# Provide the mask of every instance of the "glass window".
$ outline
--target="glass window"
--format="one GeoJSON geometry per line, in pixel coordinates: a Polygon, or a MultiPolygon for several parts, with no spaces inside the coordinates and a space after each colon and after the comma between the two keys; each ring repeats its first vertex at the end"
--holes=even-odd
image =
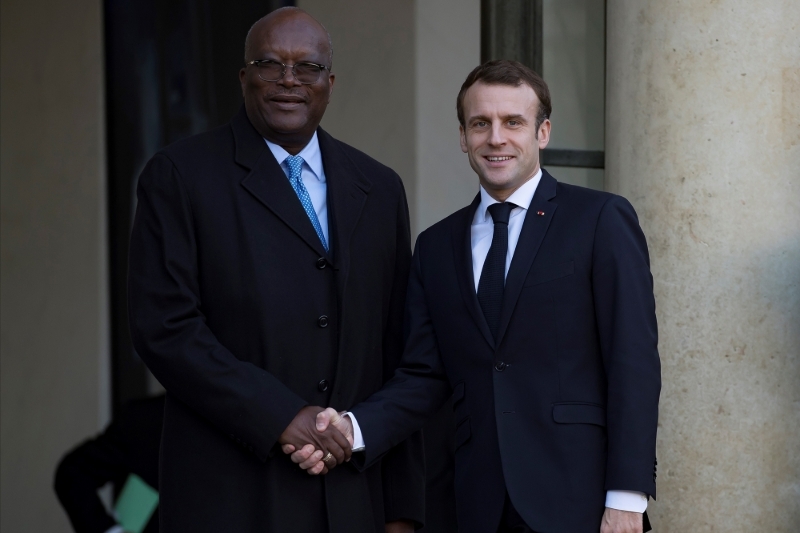
{"type": "MultiPolygon", "coordinates": [[[[550,88],[553,108],[551,141],[548,148],[558,149],[604,151],[605,6],[605,2],[597,0],[543,0],[542,73],[550,88]]],[[[603,188],[603,169],[545,166],[559,181],[599,189],[603,188]]]]}

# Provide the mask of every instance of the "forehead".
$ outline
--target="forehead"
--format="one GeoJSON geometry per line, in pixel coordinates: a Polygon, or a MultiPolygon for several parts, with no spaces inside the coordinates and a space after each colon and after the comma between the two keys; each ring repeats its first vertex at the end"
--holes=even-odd
{"type": "Polygon", "coordinates": [[[467,119],[473,116],[479,116],[536,115],[539,107],[538,97],[532,87],[524,83],[516,87],[508,85],[488,84],[477,82],[466,91],[463,102],[464,114],[467,119]]]}
{"type": "Polygon", "coordinates": [[[314,56],[326,56],[329,52],[329,45],[326,32],[312,20],[301,16],[295,16],[267,22],[260,28],[253,42],[254,49],[262,54],[271,53],[286,57],[292,57],[297,55],[314,56]]]}

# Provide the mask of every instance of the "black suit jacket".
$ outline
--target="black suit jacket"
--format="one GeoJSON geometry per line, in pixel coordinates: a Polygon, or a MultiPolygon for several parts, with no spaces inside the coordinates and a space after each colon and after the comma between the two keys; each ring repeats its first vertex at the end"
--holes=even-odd
{"type": "Polygon", "coordinates": [[[327,181],[331,254],[325,252],[288,179],[242,109],[229,125],[176,143],[153,156],[139,179],[137,211],[131,239],[129,282],[130,320],[135,348],[167,391],[161,455],[161,527],[167,533],[183,531],[210,532],[324,531],[327,520],[331,532],[382,531],[386,521],[402,518],[423,522],[424,476],[420,438],[402,444],[381,462],[360,473],[349,463],[324,476],[310,477],[281,452],[276,440],[303,406],[310,404],[346,409],[375,392],[392,374],[402,353],[402,315],[411,253],[407,205],[401,179],[390,169],[318,129],[318,137],[327,181]]]}
{"type": "MultiPolygon", "coordinates": [[[[67,514],[76,533],[103,533],[116,524],[115,519],[108,515],[96,491],[110,481],[118,492],[130,474],[136,474],[152,487],[158,490],[158,459],[164,408],[164,395],[130,402],[110,424],[103,433],[83,443],[72,450],[60,461],[56,471],[54,487],[60,502],[67,514]]],[[[145,527],[144,533],[158,533],[158,508],[145,527]]]]}
{"type": "Polygon", "coordinates": [[[596,533],[599,529],[607,489],[634,490],[655,496],[655,447],[660,377],[654,297],[646,242],[632,206],[619,196],[558,183],[545,170],[526,216],[507,277],[497,342],[491,335],[476,296],[472,271],[470,225],[480,199],[426,230],[417,240],[407,298],[407,317],[410,333],[401,367],[383,390],[353,409],[363,432],[367,450],[355,461],[368,466],[422,422],[452,393],[456,423],[455,484],[460,532],[494,532],[499,524],[506,490],[520,515],[532,529],[543,532],[596,533]]]}

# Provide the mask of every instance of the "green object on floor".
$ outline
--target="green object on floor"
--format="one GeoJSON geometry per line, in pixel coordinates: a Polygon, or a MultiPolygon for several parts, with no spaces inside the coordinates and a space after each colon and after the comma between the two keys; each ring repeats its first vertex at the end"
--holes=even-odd
{"type": "Polygon", "coordinates": [[[127,533],[142,533],[158,504],[159,498],[158,492],[150,486],[138,476],[130,473],[116,502],[114,509],[117,521],[127,533]]]}

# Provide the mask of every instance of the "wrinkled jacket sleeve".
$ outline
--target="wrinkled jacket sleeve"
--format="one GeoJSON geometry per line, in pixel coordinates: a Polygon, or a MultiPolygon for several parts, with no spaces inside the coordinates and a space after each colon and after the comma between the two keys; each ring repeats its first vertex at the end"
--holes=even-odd
{"type": "Polygon", "coordinates": [[[623,197],[612,196],[602,208],[595,231],[592,276],[593,298],[597,320],[600,349],[607,378],[607,415],[608,449],[605,490],[637,490],[655,498],[655,461],[659,395],[661,386],[660,361],[657,346],[657,326],[652,278],[646,241],[633,208],[623,197]]]}

